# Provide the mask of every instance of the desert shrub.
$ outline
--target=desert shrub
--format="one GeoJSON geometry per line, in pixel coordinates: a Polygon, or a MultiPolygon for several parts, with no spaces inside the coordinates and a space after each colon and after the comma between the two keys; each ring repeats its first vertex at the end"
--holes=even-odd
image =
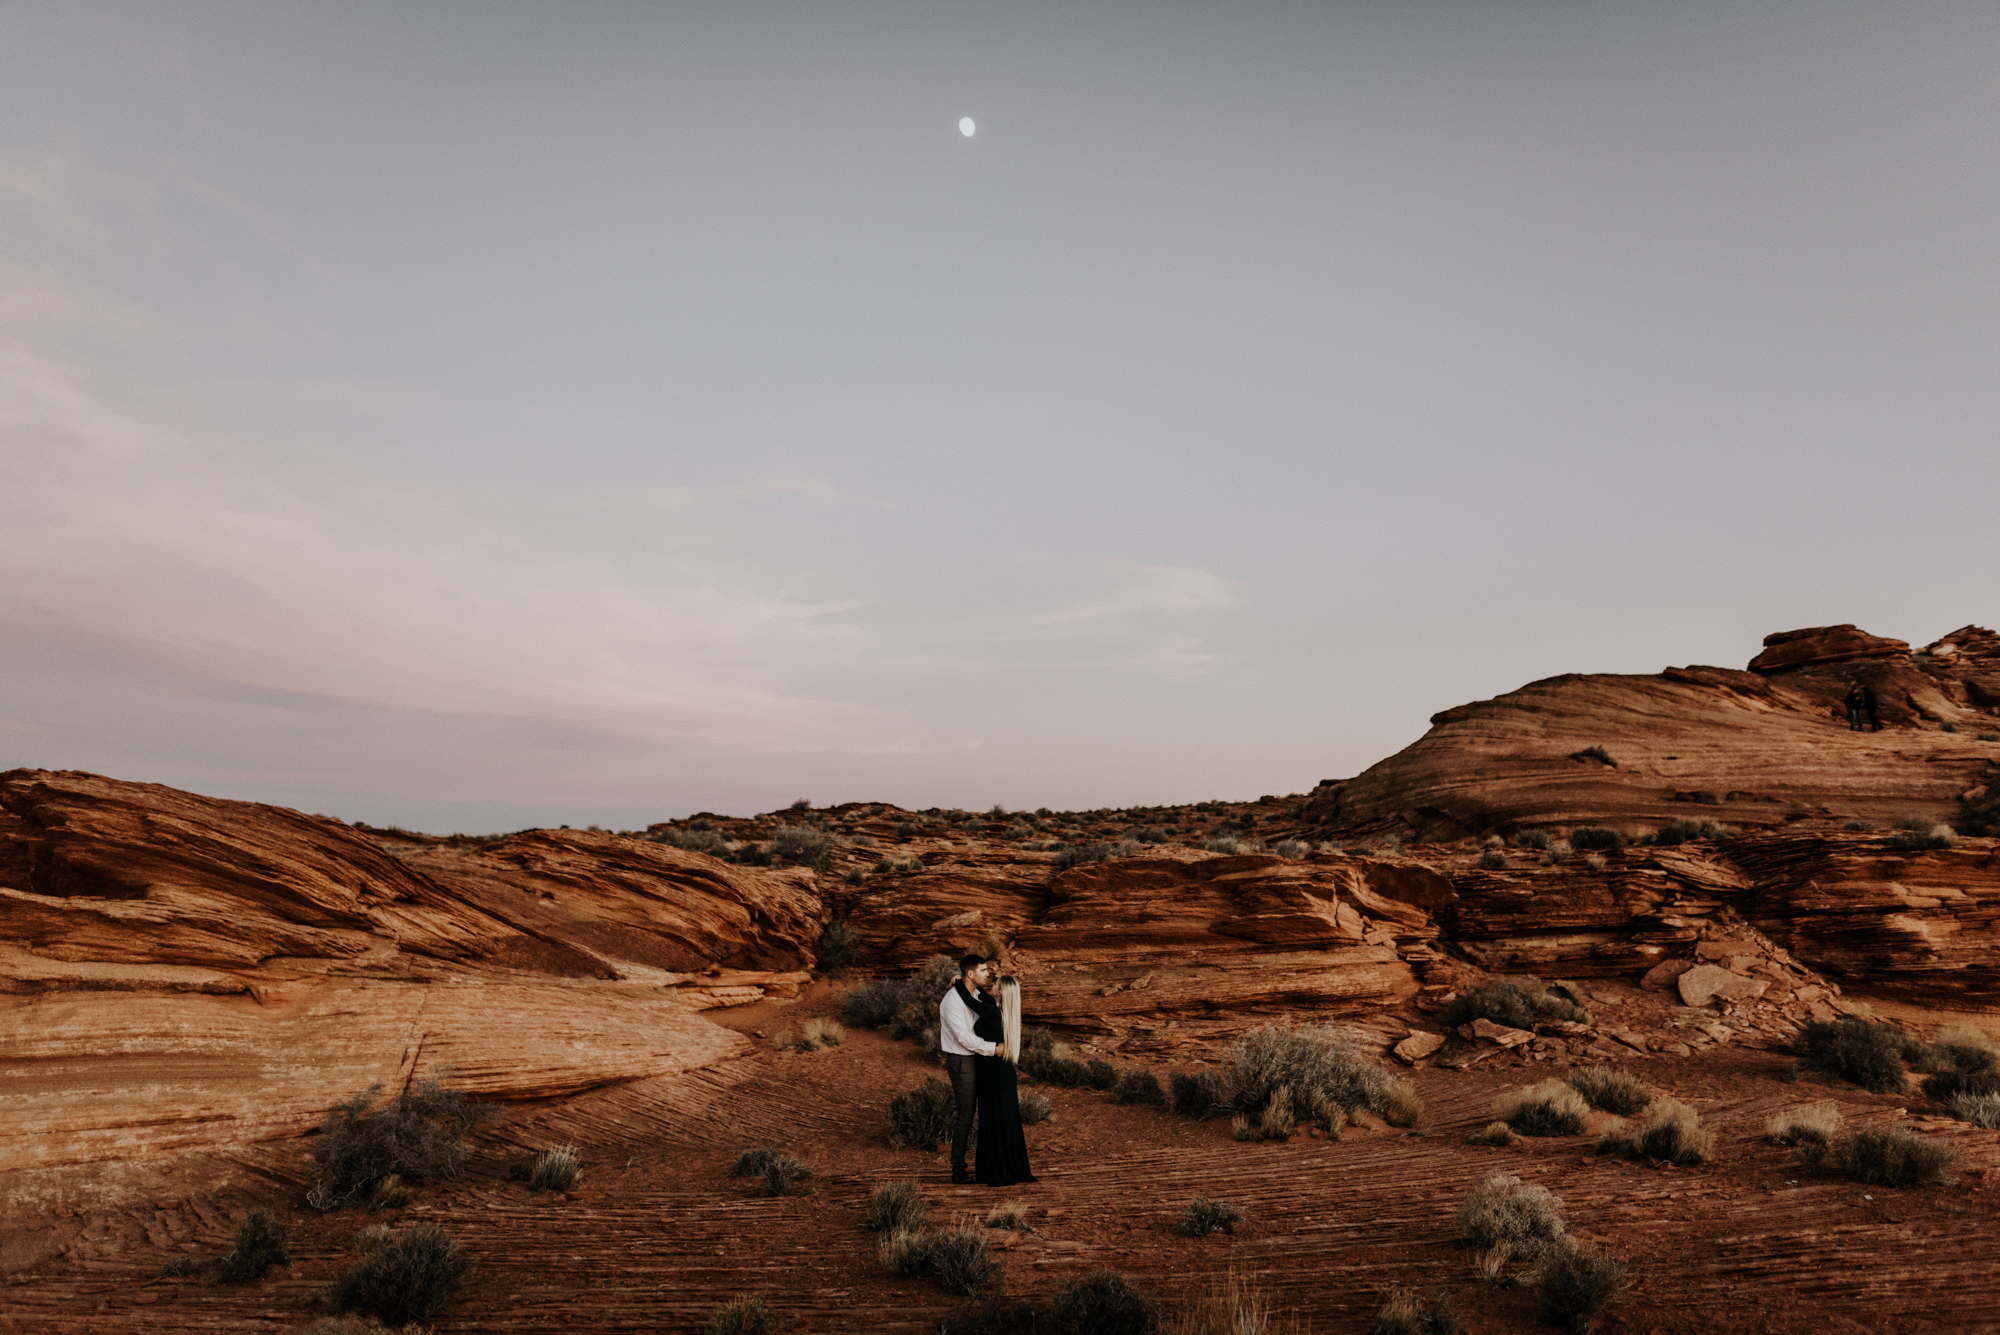
{"type": "Polygon", "coordinates": [[[1123,1105],[1157,1105],[1165,1102],[1165,1095],[1155,1075],[1149,1071],[1135,1071],[1127,1072],[1118,1082],[1115,1092],[1115,1101],[1123,1105]]]}
{"type": "Polygon", "coordinates": [[[1511,1145],[1516,1138],[1513,1128],[1505,1121],[1492,1121],[1483,1128],[1469,1135],[1467,1139],[1468,1144],[1483,1146],[1505,1147],[1511,1145]]]}
{"type": "Polygon", "coordinates": [[[376,1239],[363,1257],[329,1288],[326,1301],[335,1312],[362,1312],[395,1327],[430,1319],[459,1296],[474,1264],[443,1229],[423,1224],[399,1236],[376,1239]]]}
{"type": "Polygon", "coordinates": [[[1599,854],[1591,854],[1584,860],[1589,871],[1600,873],[1606,870],[1608,864],[1606,858],[1599,854]]]}
{"type": "Polygon", "coordinates": [[[1477,865],[1483,870],[1494,870],[1505,869],[1508,865],[1508,861],[1505,855],[1497,849],[1490,849],[1482,853],[1477,865]]]}
{"type": "Polygon", "coordinates": [[[1438,1014],[1439,1023],[1452,1028],[1482,1018],[1495,1023],[1522,1029],[1532,1028],[1537,1018],[1535,997],[1515,983],[1503,981],[1492,986],[1463,993],[1444,1005],[1438,1014]]]}
{"type": "Polygon", "coordinates": [[[904,821],[898,823],[895,828],[896,835],[901,838],[909,838],[915,836],[918,832],[918,827],[914,822],[904,821]]]}
{"type": "Polygon", "coordinates": [[[836,838],[825,829],[807,825],[786,825],[779,830],[771,842],[771,851],[774,856],[788,862],[823,872],[830,867],[836,844],[836,838]]]}
{"type": "Polygon", "coordinates": [[[1807,1067],[1840,1077],[1875,1093],[1902,1092],[1908,1084],[1901,1062],[1905,1036],[1892,1026],[1877,1024],[1852,1016],[1845,1016],[1834,1022],[1809,1022],[1794,1040],[1794,1050],[1807,1067]]]}
{"type": "Polygon", "coordinates": [[[194,1256],[182,1255],[169,1258],[162,1266],[160,1272],[162,1276],[170,1278],[184,1278],[201,1273],[215,1264],[213,1260],[203,1260],[194,1256]]]}
{"type": "Polygon", "coordinates": [[[1538,1257],[1565,1242],[1567,1235],[1560,1201],[1543,1186],[1524,1183],[1518,1176],[1492,1173],[1469,1190],[1454,1216],[1460,1236],[1482,1251],[1504,1244],[1512,1255],[1527,1259],[1538,1257]]]}
{"type": "Polygon", "coordinates": [[[1027,1221],[1027,1208],[1020,1200],[1008,1200],[990,1208],[983,1220],[985,1227],[1007,1229],[1017,1231],[1033,1231],[1027,1221]]]}
{"type": "Polygon", "coordinates": [[[1566,1080],[1593,1108],[1621,1116],[1629,1116],[1642,1110],[1651,1102],[1652,1096],[1641,1081],[1628,1073],[1605,1068],[1587,1068],[1572,1073],[1566,1080]]]}
{"type": "MultiPolygon", "coordinates": [[[[849,871],[844,878],[846,884],[852,886],[861,886],[866,880],[864,872],[857,868],[849,871]]],[[[842,975],[836,973],[827,973],[827,976],[837,977],[842,975]]],[[[824,973],[825,961],[823,955],[821,961],[824,973]]]]}
{"type": "Polygon", "coordinates": [[[1979,1097],[2000,1094],[2000,1072],[1989,1068],[1969,1071],[1954,1068],[1932,1074],[1923,1083],[1923,1093],[1937,1103],[1945,1103],[1954,1098],[1979,1097]]]}
{"type": "Polygon", "coordinates": [[[1540,1268],[1539,1283],[1541,1311],[1545,1320],[1564,1331],[1581,1333],[1590,1330],[1593,1321],[1625,1288],[1623,1263],[1572,1245],[1558,1247],[1540,1268]]]}
{"type": "Polygon", "coordinates": [[[844,1028],[837,1022],[825,1017],[811,1017],[803,1025],[803,1042],[821,1047],[830,1047],[839,1046],[846,1036],[844,1028]]]}
{"type": "Polygon", "coordinates": [[[1917,1061],[1917,1069],[1929,1073],[1957,1071],[1969,1074],[1995,1068],[2000,1059],[1991,1036],[1984,1030],[1970,1025],[1958,1024],[1942,1027],[1933,1041],[1920,1055],[1917,1061]]]}
{"type": "MultiPolygon", "coordinates": [[[[1201,1292],[1183,1303],[1168,1327],[1174,1335],[1274,1335],[1277,1329],[1266,1294],[1254,1283],[1233,1269],[1225,1275],[1213,1277],[1201,1292]]],[[[1294,1329],[1288,1322],[1286,1330],[1294,1329]]]]}
{"type": "Polygon", "coordinates": [[[1506,1123],[1520,1134],[1538,1137],[1582,1134],[1590,1108],[1584,1097],[1566,1082],[1548,1079],[1535,1085],[1502,1093],[1493,1102],[1493,1117],[1506,1123]]]}
{"type": "Polygon", "coordinates": [[[1527,829],[1514,834],[1514,842],[1517,848],[1538,850],[1547,849],[1551,843],[1551,837],[1547,831],[1538,829],[1527,829]]]}
{"type": "Polygon", "coordinates": [[[788,1194],[792,1186],[798,1181],[810,1176],[810,1169],[801,1161],[790,1155],[779,1154],[765,1164],[760,1191],[766,1197],[774,1198],[788,1194]]]}
{"type": "Polygon", "coordinates": [[[1057,853],[1053,863],[1057,870],[1106,861],[1112,856],[1110,845],[1102,842],[1092,842],[1065,848],[1057,853]]]}
{"type": "Polygon", "coordinates": [[[223,1284],[241,1285],[261,1281],[273,1265],[291,1266],[288,1228],[266,1211],[258,1210],[251,1213],[235,1235],[232,1249],[216,1263],[216,1279],[223,1284]]]}
{"type": "Polygon", "coordinates": [[[929,1278],[946,1291],[962,1296],[971,1296],[988,1287],[999,1274],[1000,1264],[993,1259],[985,1232],[971,1228],[960,1228],[927,1235],[898,1231],[888,1233],[877,1251],[883,1267],[898,1276],[929,1278]]]}
{"type": "Polygon", "coordinates": [[[1236,1224],[1243,1219],[1241,1210],[1225,1202],[1196,1195],[1188,1204],[1179,1223],[1179,1231],[1185,1236],[1192,1238],[1204,1237],[1218,1231],[1234,1234],[1236,1224]]]}
{"type": "Polygon", "coordinates": [[[1163,1317],[1159,1304],[1136,1288],[1119,1272],[1103,1269],[1062,1286],[1047,1311],[1047,1329],[1054,1335],[1159,1335],[1163,1317]]]}
{"type": "Polygon", "coordinates": [[[915,1181],[905,1180],[881,1184],[872,1195],[864,1219],[864,1226],[872,1231],[917,1233],[928,1220],[927,1202],[915,1181]]]}
{"type": "Polygon", "coordinates": [[[781,1157],[780,1152],[768,1147],[761,1147],[742,1152],[727,1173],[729,1177],[738,1179],[759,1177],[763,1176],[769,1166],[781,1157]]]}
{"type": "Polygon", "coordinates": [[[1045,1121],[1053,1116],[1054,1110],[1051,1100],[1045,1096],[1031,1093],[1024,1093],[1019,1096],[1019,1109],[1022,1122],[1026,1125],[1034,1125],[1045,1121]]]}
{"type": "Polygon", "coordinates": [[[1537,1019],[1552,1019],[1587,1024],[1592,1023],[1592,1016],[1589,1010],[1581,1004],[1581,994],[1566,983],[1556,983],[1545,989],[1533,999],[1537,1019]]]}
{"type": "Polygon", "coordinates": [[[1174,1114],[1196,1120],[1208,1120],[1229,1110],[1234,1104],[1234,1096],[1223,1076],[1211,1071],[1203,1071],[1190,1075],[1177,1072],[1170,1074],[1168,1104],[1174,1114]]]}
{"type": "Polygon", "coordinates": [[[1390,1076],[1361,1053],[1350,1040],[1332,1029],[1280,1025],[1261,1028],[1239,1038],[1232,1048],[1231,1067],[1236,1109],[1249,1113],[1265,1107],[1275,1090],[1286,1087],[1294,1097],[1294,1107],[1330,1104],[1345,1110],[1386,1111],[1390,1100],[1390,1076]]]}
{"type": "Polygon", "coordinates": [[[1847,831],[1854,832],[1870,831],[1875,828],[1872,822],[1861,820],[1851,820],[1844,823],[1842,828],[1847,831]]]}
{"type": "Polygon", "coordinates": [[[688,851],[716,855],[724,851],[729,843],[727,837],[711,828],[705,829],[669,829],[660,831],[652,835],[653,842],[675,847],[688,851]]]}
{"type": "Polygon", "coordinates": [[[1827,1145],[1841,1128],[1842,1116],[1837,1105],[1830,1101],[1819,1101],[1774,1113],[1767,1121],[1765,1139],[1768,1143],[1784,1146],[1807,1144],[1827,1145]]]}
{"type": "Polygon", "coordinates": [[[334,1108],[320,1126],[312,1154],[319,1167],[307,1200],[316,1210],[329,1211],[364,1201],[390,1175],[417,1180],[453,1180],[460,1176],[470,1155],[462,1136],[498,1114],[490,1105],[468,1103],[462,1091],[445,1089],[435,1078],[415,1083],[378,1110],[368,1111],[382,1087],[377,1085],[334,1108]]]}
{"type": "Polygon", "coordinates": [[[1905,1130],[1864,1130],[1842,1138],[1827,1147],[1803,1143],[1797,1152],[1808,1165],[1840,1177],[1870,1185],[1903,1188],[1942,1184],[1944,1169],[1955,1157],[1949,1150],[1929,1144],[1905,1130]]]}
{"type": "Polygon", "coordinates": [[[1594,745],[1570,754],[1568,758],[1572,760],[1580,761],[1593,759],[1614,768],[1618,767],[1618,763],[1602,745],[1594,745]]]}
{"type": "Polygon", "coordinates": [[[732,1300],[712,1314],[702,1328],[702,1335],[770,1335],[774,1328],[772,1319],[761,1297],[743,1295],[732,1300]]]}
{"type": "Polygon", "coordinates": [[[1600,1141],[1597,1152],[1622,1154],[1681,1165],[1693,1165],[1705,1162],[1714,1150],[1715,1133],[1701,1127],[1699,1116],[1689,1105],[1668,1096],[1653,1101],[1643,1116],[1620,1132],[1608,1134],[1600,1141]]]}
{"type": "Polygon", "coordinates": [[[1378,1311],[1369,1335],[1457,1335],[1464,1330],[1463,1322],[1451,1311],[1449,1293],[1440,1293],[1434,1304],[1426,1306],[1415,1289],[1406,1288],[1393,1291],[1378,1311]]]}
{"type": "Polygon", "coordinates": [[[1569,842],[1573,848],[1587,850],[1614,850],[1624,846],[1625,840],[1619,833],[1607,827],[1597,826],[1585,826],[1574,829],[1571,833],[1569,842]]]}
{"type": "Polygon", "coordinates": [[[1294,839],[1282,840],[1275,845],[1272,851],[1284,858],[1296,860],[1308,856],[1312,851],[1313,845],[1308,842],[1294,839]]]}
{"type": "Polygon", "coordinates": [[[1886,846],[1893,850],[1914,851],[1951,848],[1955,842],[1955,833],[1949,825],[1935,824],[1921,830],[1904,829],[1892,834],[1886,841],[1886,846]]]}
{"type": "Polygon", "coordinates": [[[1653,837],[1655,843],[1661,845],[1677,845],[1688,842],[1720,840],[1733,836],[1734,832],[1730,827],[1709,819],[1679,818],[1656,831],[1653,837]]]}
{"type": "Polygon", "coordinates": [[[1498,850],[1506,847],[1506,840],[1497,834],[1493,834],[1486,837],[1480,844],[1481,848],[1487,850],[1498,850]]]}
{"type": "Polygon", "coordinates": [[[1560,864],[1568,858],[1572,851],[1570,844],[1566,841],[1556,841],[1545,850],[1540,860],[1540,864],[1544,866],[1551,866],[1560,864]]]}
{"type": "Polygon", "coordinates": [[[861,1028],[876,1029],[893,1024],[912,1007],[929,1007],[933,1021],[936,1007],[959,976],[956,962],[943,956],[934,956],[917,973],[907,977],[878,979],[849,990],[841,997],[840,1014],[845,1023],[861,1028]]]}
{"type": "Polygon", "coordinates": [[[1109,1063],[1099,1059],[1093,1059],[1085,1063],[1085,1073],[1083,1083],[1094,1089],[1105,1090],[1114,1088],[1119,1082],[1118,1072],[1109,1063]]]}
{"type": "Polygon", "coordinates": [[[921,1088],[892,1096],[888,1106],[887,1117],[890,1146],[900,1149],[931,1150],[950,1134],[955,1114],[955,1105],[951,1085],[933,1076],[921,1088]]]}
{"type": "Polygon", "coordinates": [[[545,1191],[566,1192],[575,1186],[581,1178],[581,1165],[575,1149],[570,1146],[559,1146],[542,1153],[533,1160],[528,1179],[532,1191],[539,1192],[545,1191]]]}
{"type": "Polygon", "coordinates": [[[1944,1107],[1955,1118],[1986,1129],[2000,1129],[2000,1092],[1984,1093],[1963,1093],[1955,1094],[1943,1100],[1944,1107]]]}
{"type": "Polygon", "coordinates": [[[1396,1127],[1415,1127],[1421,1122],[1425,1111],[1425,1105],[1413,1082],[1406,1079],[1394,1079],[1388,1082],[1386,1106],[1379,1110],[1385,1121],[1396,1127]]]}
{"type": "MultiPolygon", "coordinates": [[[[821,934],[816,953],[819,970],[824,977],[840,978],[862,960],[862,946],[860,934],[850,924],[845,916],[836,916],[827,923],[821,934]]],[[[849,874],[849,884],[861,884],[862,878],[858,870],[849,874]]]]}
{"type": "Polygon", "coordinates": [[[942,1320],[937,1327],[938,1335],[1032,1335],[1039,1328],[1040,1312],[1030,1303],[1000,1295],[993,1295],[968,1303],[942,1320]]]}

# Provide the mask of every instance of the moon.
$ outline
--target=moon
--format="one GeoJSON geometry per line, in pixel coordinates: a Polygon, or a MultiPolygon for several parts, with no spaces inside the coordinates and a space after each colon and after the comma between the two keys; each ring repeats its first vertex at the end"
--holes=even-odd
{"type": "Polygon", "coordinates": [[[969,138],[975,134],[976,128],[974,120],[969,117],[962,117],[958,123],[958,129],[962,136],[969,138]]]}

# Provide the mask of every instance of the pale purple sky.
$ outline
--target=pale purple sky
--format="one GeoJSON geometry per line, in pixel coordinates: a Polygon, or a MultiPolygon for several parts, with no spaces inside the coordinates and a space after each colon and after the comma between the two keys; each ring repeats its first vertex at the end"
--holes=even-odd
{"type": "Polygon", "coordinates": [[[1555,673],[1747,661],[1764,632],[1837,620],[1917,641],[1999,615],[1994,507],[2000,475],[2000,10],[1989,3],[1848,3],[898,4],[16,3],[0,3],[0,764],[83,768],[379,822],[468,831],[767,809],[795,798],[1074,807],[1290,792],[1355,772],[1421,735],[1431,712],[1555,673]]]}

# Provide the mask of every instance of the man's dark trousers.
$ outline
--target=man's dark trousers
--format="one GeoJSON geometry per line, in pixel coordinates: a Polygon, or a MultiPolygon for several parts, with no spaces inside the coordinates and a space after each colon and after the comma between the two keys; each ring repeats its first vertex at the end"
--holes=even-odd
{"type": "Polygon", "coordinates": [[[967,1156],[976,1110],[975,1057],[966,1054],[944,1053],[943,1058],[953,1087],[955,1114],[951,1153],[951,1163],[954,1177],[968,1176],[967,1156]]]}

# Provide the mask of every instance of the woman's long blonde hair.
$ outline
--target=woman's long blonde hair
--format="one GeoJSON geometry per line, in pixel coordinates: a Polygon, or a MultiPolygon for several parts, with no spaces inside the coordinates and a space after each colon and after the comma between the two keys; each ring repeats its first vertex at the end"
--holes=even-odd
{"type": "Polygon", "coordinates": [[[1022,1029],[1021,991],[1016,977],[1008,975],[998,979],[1003,1028],[1003,1039],[998,1052],[1011,1063],[1018,1064],[1021,1049],[1022,1029]]]}

